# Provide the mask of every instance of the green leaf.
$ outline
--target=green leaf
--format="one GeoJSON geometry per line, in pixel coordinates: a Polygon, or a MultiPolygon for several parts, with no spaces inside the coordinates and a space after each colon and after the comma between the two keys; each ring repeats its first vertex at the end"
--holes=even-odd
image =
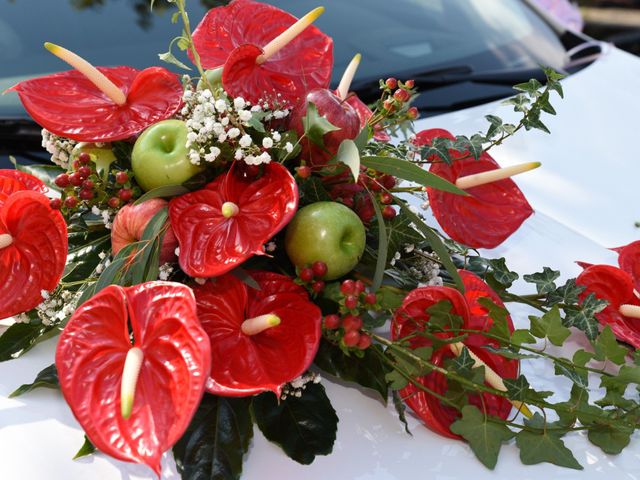
{"type": "Polygon", "coordinates": [[[60,167],[53,165],[46,165],[38,164],[24,165],[18,164],[14,158],[10,156],[10,159],[16,168],[18,170],[33,175],[42,181],[50,188],[59,191],[60,189],[54,182],[55,179],[59,174],[67,172],[60,167]]]}
{"type": "Polygon", "coordinates": [[[96,450],[96,448],[91,442],[85,434],[83,444],[76,454],[74,455],[73,460],[74,460],[93,454],[96,450]]]}
{"type": "Polygon", "coordinates": [[[460,189],[450,182],[437,175],[432,173],[409,161],[394,157],[378,156],[368,156],[361,159],[362,165],[399,178],[425,186],[434,188],[442,191],[465,196],[469,194],[460,189]]]}
{"type": "Polygon", "coordinates": [[[387,222],[387,233],[388,239],[387,262],[393,257],[396,252],[400,252],[405,245],[417,245],[424,242],[424,237],[411,226],[411,220],[402,211],[391,220],[387,222]]]}
{"type": "Polygon", "coordinates": [[[536,79],[531,78],[528,82],[515,85],[513,87],[515,90],[524,92],[530,95],[536,97],[540,95],[539,90],[543,88],[543,85],[536,79]]]}
{"type": "Polygon", "coordinates": [[[243,456],[247,453],[253,433],[253,426],[249,409],[251,397],[234,398],[230,397],[216,397],[206,393],[185,433],[173,448],[177,468],[183,480],[239,480],[242,473],[243,456]]]}
{"type": "Polygon", "coordinates": [[[516,329],[511,335],[511,340],[510,338],[511,343],[516,344],[514,345],[531,344],[536,343],[536,340],[527,329],[516,329]]]}
{"type": "Polygon", "coordinates": [[[558,434],[551,430],[545,429],[545,420],[537,411],[530,420],[524,419],[525,425],[539,429],[538,431],[521,430],[516,436],[516,444],[520,450],[520,458],[523,464],[530,465],[547,462],[563,467],[582,470],[583,468],[574,457],[572,452],[564,445],[558,434]]]}
{"type": "Polygon", "coordinates": [[[332,201],[321,179],[313,176],[299,183],[299,195],[301,204],[305,205],[321,201],[332,201]]]}
{"type": "Polygon", "coordinates": [[[401,397],[399,393],[395,389],[392,392],[392,397],[393,403],[399,418],[404,427],[405,431],[408,435],[413,436],[409,428],[408,423],[406,419],[406,406],[401,397]]]}
{"type": "Polygon", "coordinates": [[[340,130],[340,128],[330,123],[325,116],[320,116],[316,106],[310,102],[307,106],[306,116],[302,120],[304,128],[304,133],[311,142],[321,147],[324,146],[323,136],[327,133],[340,130]]]}
{"type": "Polygon", "coordinates": [[[585,366],[589,361],[593,359],[595,354],[591,352],[586,351],[582,349],[578,349],[573,355],[572,362],[580,366],[585,366]]]}
{"type": "Polygon", "coordinates": [[[630,438],[634,431],[632,427],[621,424],[602,424],[592,426],[588,432],[588,438],[590,442],[599,447],[604,453],[611,454],[619,454],[627,447],[630,442],[630,438]]]}
{"type": "Polygon", "coordinates": [[[158,54],[159,59],[164,62],[170,64],[174,65],[185,70],[191,70],[191,68],[181,61],[175,57],[171,51],[168,51],[164,53],[158,54]]]}
{"type": "Polygon", "coordinates": [[[503,123],[502,119],[496,116],[492,115],[486,115],[485,118],[489,123],[490,125],[486,136],[490,138],[502,132],[502,127],[503,123]]]}
{"type": "Polygon", "coordinates": [[[615,336],[610,326],[606,325],[598,336],[595,342],[595,359],[599,361],[603,361],[607,359],[611,361],[617,365],[621,365],[625,363],[625,358],[629,350],[618,343],[615,336]]]}
{"type": "Polygon", "coordinates": [[[607,306],[607,302],[599,299],[591,292],[583,301],[579,308],[565,308],[565,326],[569,327],[573,326],[583,331],[590,340],[595,340],[598,334],[599,328],[599,323],[594,314],[601,312],[607,306]]]}
{"type": "Polygon", "coordinates": [[[502,444],[510,440],[515,434],[503,424],[491,422],[490,418],[486,417],[476,406],[468,405],[462,408],[462,417],[455,421],[450,428],[453,433],[462,436],[467,442],[478,459],[488,468],[492,470],[495,468],[502,444]]]}
{"type": "Polygon", "coordinates": [[[491,269],[490,273],[495,280],[503,286],[508,288],[512,286],[513,282],[519,278],[519,276],[516,272],[510,271],[506,264],[506,261],[503,257],[498,259],[490,259],[486,261],[491,269]]]}
{"type": "MultiPolygon", "coordinates": [[[[353,140],[349,139],[345,139],[340,144],[336,156],[336,160],[346,165],[351,172],[355,182],[358,181],[360,170],[360,156],[358,148],[353,140]]],[[[374,202],[375,205],[378,202],[374,202]]]]}
{"type": "Polygon", "coordinates": [[[510,327],[508,321],[509,312],[503,307],[496,304],[488,297],[478,297],[477,302],[487,310],[489,316],[493,322],[488,332],[493,335],[497,336],[501,342],[505,343],[510,341],[511,335],[510,327]]]}
{"type": "Polygon", "coordinates": [[[626,389],[627,385],[632,384],[640,385],[640,366],[636,365],[625,365],[620,368],[617,376],[601,376],[601,387],[607,388],[607,389],[616,387],[622,389],[626,389]]]}
{"type": "Polygon", "coordinates": [[[520,353],[509,348],[501,347],[502,348],[497,348],[491,345],[484,345],[483,348],[490,352],[494,353],[508,359],[519,359],[517,360],[532,358],[538,358],[538,355],[526,354],[520,353]]]}
{"type": "Polygon", "coordinates": [[[439,137],[435,137],[432,141],[430,146],[426,148],[426,152],[423,153],[423,157],[427,158],[435,156],[444,162],[450,165],[452,163],[450,155],[450,151],[453,147],[453,142],[449,138],[439,137]]]}
{"type": "Polygon", "coordinates": [[[155,188],[147,192],[136,200],[133,205],[138,205],[150,199],[157,198],[168,198],[177,196],[185,194],[191,191],[185,187],[181,185],[168,185],[155,188]]]}
{"type": "Polygon", "coordinates": [[[537,404],[553,394],[551,391],[537,391],[531,388],[529,383],[523,375],[520,375],[516,380],[505,378],[504,383],[510,399],[525,402],[537,404]]]}
{"type": "Polygon", "coordinates": [[[54,326],[46,326],[42,324],[17,323],[10,326],[0,337],[0,362],[10,360],[16,358],[24,353],[34,346],[38,342],[39,337],[54,329],[54,326]]]}
{"type": "Polygon", "coordinates": [[[338,347],[322,339],[314,361],[315,365],[329,374],[340,378],[345,381],[354,383],[377,392],[381,401],[386,404],[388,396],[388,387],[385,378],[385,373],[389,371],[382,359],[382,352],[377,344],[363,351],[362,357],[353,355],[348,356],[338,347]]]}
{"type": "Polygon", "coordinates": [[[39,372],[33,382],[29,384],[23,384],[9,395],[9,398],[13,398],[21,395],[41,387],[56,389],[59,389],[59,383],[56,366],[53,364],[39,372]]]}
{"type": "Polygon", "coordinates": [[[577,369],[573,367],[569,361],[559,361],[555,360],[554,363],[554,373],[557,375],[562,375],[568,378],[575,384],[582,388],[588,388],[588,377],[586,371],[581,369],[577,369]]]}
{"type": "Polygon", "coordinates": [[[285,453],[294,460],[304,465],[312,463],[317,455],[327,455],[331,453],[336,437],[338,418],[321,384],[308,383],[300,398],[290,396],[285,400],[280,401],[274,393],[268,392],[254,397],[252,406],[256,422],[262,432],[267,439],[281,446],[285,453]]]}
{"type": "Polygon", "coordinates": [[[427,308],[426,311],[429,315],[429,320],[428,325],[430,329],[438,331],[455,330],[462,328],[463,320],[461,316],[452,313],[453,306],[451,302],[447,300],[442,300],[427,308]]]}
{"type": "Polygon", "coordinates": [[[563,345],[564,341],[570,336],[571,332],[568,328],[563,325],[562,320],[558,306],[556,304],[552,309],[545,313],[542,317],[528,316],[531,323],[531,333],[538,338],[548,338],[553,345],[559,346],[563,345]]]}
{"type": "Polygon", "coordinates": [[[549,293],[546,301],[547,305],[553,305],[557,303],[563,303],[566,305],[570,305],[578,303],[580,294],[584,291],[585,287],[576,284],[576,278],[568,280],[566,284],[549,293]]]}
{"type": "Polygon", "coordinates": [[[557,288],[554,282],[560,276],[560,272],[551,269],[547,267],[542,267],[544,271],[528,275],[524,275],[523,278],[526,282],[535,284],[538,294],[545,295],[556,290],[557,288]]]}
{"type": "Polygon", "coordinates": [[[370,137],[370,127],[366,124],[362,129],[358,135],[354,140],[359,152],[363,152],[367,145],[370,137]]]}
{"type": "Polygon", "coordinates": [[[382,284],[386,264],[388,255],[388,239],[386,225],[378,202],[370,192],[369,192],[376,215],[378,227],[378,239],[377,252],[376,267],[371,288],[374,292],[378,290],[382,284]]]}

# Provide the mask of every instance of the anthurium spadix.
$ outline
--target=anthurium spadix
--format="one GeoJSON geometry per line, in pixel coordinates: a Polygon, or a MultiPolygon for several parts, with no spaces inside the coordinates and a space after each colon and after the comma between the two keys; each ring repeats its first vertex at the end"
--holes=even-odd
{"type": "Polygon", "coordinates": [[[159,476],[161,455],[176,443],[185,431],[203,395],[206,381],[210,373],[211,355],[208,337],[197,318],[195,299],[191,289],[179,283],[154,281],[126,288],[113,285],[105,288],[78,308],[61,334],[56,353],[56,364],[62,392],[74,415],[91,441],[100,451],[120,460],[146,464],[159,476]]]}
{"type": "Polygon", "coordinates": [[[277,100],[293,106],[310,91],[317,88],[327,88],[330,81],[333,62],[333,40],[311,24],[324,10],[321,6],[313,10],[299,20],[288,13],[273,6],[251,0],[235,0],[227,6],[210,9],[193,33],[194,43],[204,68],[211,69],[223,67],[222,84],[229,95],[242,98],[256,104],[261,99],[277,100]]]}
{"type": "Polygon", "coordinates": [[[74,53],[62,47],[48,43],[45,48],[74,67],[75,70],[53,74],[21,82],[8,90],[17,92],[25,108],[34,120],[52,133],[81,142],[107,142],[126,139],[139,133],[150,125],[173,116],[181,106],[183,89],[177,75],[161,67],[153,67],[140,71],[127,66],[107,67],[95,67],[74,53]]]}

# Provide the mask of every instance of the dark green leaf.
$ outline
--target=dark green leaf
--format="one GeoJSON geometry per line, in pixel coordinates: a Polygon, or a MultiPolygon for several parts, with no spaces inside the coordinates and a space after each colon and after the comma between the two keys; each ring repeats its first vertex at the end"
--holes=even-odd
{"type": "Polygon", "coordinates": [[[435,137],[432,141],[430,146],[426,148],[426,152],[422,153],[425,158],[429,158],[433,156],[450,165],[452,162],[450,155],[450,151],[453,147],[453,142],[449,138],[439,137],[435,137]]]}
{"type": "Polygon", "coordinates": [[[594,314],[601,312],[607,306],[607,302],[599,299],[591,292],[582,302],[579,308],[565,308],[565,326],[569,327],[573,326],[583,331],[590,340],[595,340],[598,334],[599,327],[599,323],[594,314]]]}
{"type": "Polygon", "coordinates": [[[34,346],[38,342],[39,337],[56,328],[52,326],[47,326],[40,324],[17,323],[10,326],[0,337],[0,361],[5,361],[16,358],[24,353],[34,346]]]}
{"type": "Polygon", "coordinates": [[[562,375],[568,378],[575,384],[582,388],[588,388],[588,377],[586,371],[581,369],[574,368],[567,359],[566,363],[562,361],[554,361],[554,373],[557,375],[562,375]]]}
{"type": "Polygon", "coordinates": [[[495,468],[502,444],[510,440],[515,434],[503,424],[492,422],[476,406],[468,405],[462,408],[462,417],[455,421],[450,428],[452,432],[463,437],[469,444],[476,457],[489,469],[495,468]]]}
{"type": "Polygon", "coordinates": [[[95,447],[87,437],[85,434],[83,444],[73,458],[73,460],[75,460],[92,454],[96,451],[95,447]]]}
{"type": "Polygon", "coordinates": [[[574,278],[567,281],[567,283],[554,291],[549,293],[547,297],[547,305],[553,305],[557,303],[563,303],[566,305],[570,305],[578,303],[580,292],[581,294],[585,287],[576,284],[576,279],[574,278]]]}
{"type": "Polygon", "coordinates": [[[302,464],[311,464],[317,455],[327,455],[331,453],[336,437],[338,418],[321,384],[308,383],[300,398],[290,396],[285,400],[280,401],[271,391],[253,398],[253,411],[256,422],[262,432],[267,439],[281,446],[287,455],[294,460],[302,464]]]}
{"type": "Polygon", "coordinates": [[[551,269],[547,267],[542,267],[544,271],[528,275],[524,275],[523,278],[526,282],[535,284],[538,293],[544,295],[545,295],[556,290],[557,288],[554,282],[560,276],[560,272],[551,269]]]}
{"type": "Polygon", "coordinates": [[[33,382],[29,384],[23,384],[9,395],[10,398],[16,397],[41,387],[56,389],[59,389],[59,384],[56,366],[53,364],[39,372],[33,382]]]}
{"type": "Polygon", "coordinates": [[[378,225],[378,236],[377,255],[375,272],[372,281],[372,292],[378,290],[382,284],[386,264],[388,255],[388,238],[386,226],[378,201],[374,197],[369,191],[376,216],[378,225]]]}
{"type": "Polygon", "coordinates": [[[580,470],[584,469],[577,461],[570,450],[566,447],[560,437],[551,430],[545,429],[545,422],[543,417],[539,413],[535,413],[531,420],[524,419],[526,425],[538,429],[538,431],[521,430],[516,436],[516,444],[520,450],[520,458],[523,464],[530,465],[547,462],[563,467],[580,470]]]}
{"type": "Polygon", "coordinates": [[[53,165],[34,164],[28,165],[21,165],[16,163],[14,157],[10,157],[17,170],[33,175],[45,183],[50,189],[59,190],[61,189],[56,185],[54,181],[57,176],[62,173],[67,172],[60,167],[53,165]]]}
{"type": "Polygon", "coordinates": [[[299,183],[299,196],[301,205],[305,205],[321,201],[330,201],[332,200],[327,191],[321,179],[313,176],[299,183]]]}
{"type": "Polygon", "coordinates": [[[562,320],[558,306],[556,304],[552,309],[545,313],[542,317],[528,316],[531,323],[531,333],[538,338],[548,338],[552,345],[561,346],[571,333],[569,329],[563,325],[562,320]]]}
{"type": "Polygon", "coordinates": [[[510,399],[524,402],[538,404],[554,393],[550,391],[537,391],[531,388],[526,378],[521,374],[516,380],[504,378],[504,383],[510,399]]]}
{"type": "Polygon", "coordinates": [[[412,436],[412,434],[409,428],[405,413],[406,413],[406,406],[401,397],[399,393],[395,390],[392,391],[392,398],[394,406],[398,415],[399,419],[403,425],[406,433],[412,436]]]}
{"type": "Polygon", "coordinates": [[[177,196],[185,194],[189,192],[189,189],[181,185],[168,185],[166,186],[158,187],[151,190],[147,192],[136,200],[133,205],[137,205],[147,200],[155,198],[168,198],[177,196]]]}
{"type": "Polygon", "coordinates": [[[509,270],[506,264],[506,261],[503,257],[498,259],[490,259],[486,261],[491,269],[490,272],[493,278],[503,286],[508,288],[512,286],[513,282],[519,278],[519,275],[515,272],[509,270]]]}
{"type": "Polygon", "coordinates": [[[382,353],[379,346],[374,345],[364,351],[361,357],[353,355],[348,356],[338,347],[322,339],[314,360],[315,364],[324,371],[348,382],[353,382],[366,388],[374,390],[380,395],[380,400],[386,404],[388,395],[388,389],[384,374],[389,371],[382,359],[382,353]]]}
{"type": "Polygon", "coordinates": [[[492,320],[492,324],[488,332],[492,335],[498,337],[499,341],[505,343],[510,341],[511,335],[510,327],[508,321],[509,312],[503,307],[496,304],[488,297],[478,297],[477,302],[487,310],[489,316],[492,320]]]}
{"type": "Polygon", "coordinates": [[[427,308],[426,311],[429,315],[429,321],[428,325],[431,329],[439,331],[450,330],[456,330],[462,328],[463,322],[462,317],[451,312],[453,307],[450,301],[446,300],[442,300],[427,308]]]}
{"type": "Polygon", "coordinates": [[[391,220],[387,222],[388,249],[387,260],[390,260],[396,252],[400,252],[405,245],[417,245],[424,241],[424,237],[411,226],[411,220],[402,211],[391,220]]]}
{"type": "Polygon", "coordinates": [[[243,458],[248,450],[250,441],[253,435],[253,427],[249,408],[251,397],[236,398],[228,397],[216,397],[206,393],[186,432],[173,448],[176,464],[183,480],[237,480],[241,477],[243,458]]]}
{"type": "Polygon", "coordinates": [[[502,126],[503,122],[501,118],[493,115],[486,115],[485,118],[490,124],[486,137],[490,138],[502,132],[502,126]]]}

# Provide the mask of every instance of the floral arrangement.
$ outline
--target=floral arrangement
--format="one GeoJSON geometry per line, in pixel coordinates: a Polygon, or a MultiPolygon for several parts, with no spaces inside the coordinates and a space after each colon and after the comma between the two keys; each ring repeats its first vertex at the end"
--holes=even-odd
{"type": "Polygon", "coordinates": [[[627,387],[640,385],[640,299],[640,241],[619,249],[620,267],[584,264],[584,273],[562,285],[555,285],[560,273],[549,268],[522,276],[535,290],[523,297],[509,291],[518,274],[509,270],[504,259],[484,259],[476,249],[501,245],[534,211],[510,176],[538,167],[537,163],[501,168],[488,152],[521,130],[547,129],[540,117],[555,113],[549,98],[563,93],[560,75],[548,69],[546,86],[534,80],[515,86],[516,94],[505,102],[523,117],[514,125],[490,115],[487,131],[466,138],[433,128],[399,139],[419,114],[410,102],[417,94],[413,80],[380,80],[380,99],[370,107],[348,90],[361,58],[356,54],[335,91],[329,89],[333,63],[332,40],[311,24],[323,12],[320,7],[299,20],[273,6],[247,0],[212,9],[192,32],[183,0],[174,0],[173,22],[182,21],[184,30],[160,59],[189,70],[172,52],[174,44],[187,53],[198,75],[179,77],[165,68],[95,67],[60,45],[44,45],[75,69],[19,83],[13,88],[30,114],[43,128],[43,142],[55,165],[20,165],[0,172],[0,315],[15,321],[0,337],[0,361],[17,357],[39,342],[59,334],[55,363],[13,393],[19,395],[39,386],[59,388],[87,436],[78,456],[98,450],[120,460],[147,464],[159,477],[161,455],[172,448],[182,478],[239,478],[255,425],[293,460],[305,464],[331,452],[339,422],[321,383],[320,371],[376,392],[384,405],[391,397],[400,421],[406,423],[407,408],[437,434],[466,441],[485,467],[495,467],[502,444],[515,440],[523,464],[547,462],[574,469],[582,468],[561,438],[579,430],[606,453],[617,454],[628,445],[640,419],[638,397],[627,387]],[[568,400],[552,403],[549,391],[539,391],[519,372],[522,360],[548,362],[573,385],[568,400]],[[537,310],[528,327],[516,329],[505,304],[516,301],[537,310]],[[563,345],[572,332],[585,337],[587,348],[571,352],[546,347],[563,345]],[[425,224],[424,215],[429,208],[445,235],[425,224]]]}

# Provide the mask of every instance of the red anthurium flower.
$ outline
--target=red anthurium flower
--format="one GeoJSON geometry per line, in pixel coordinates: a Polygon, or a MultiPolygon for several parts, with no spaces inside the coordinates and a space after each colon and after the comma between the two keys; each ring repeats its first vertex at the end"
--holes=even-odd
{"type": "Polygon", "coordinates": [[[242,97],[255,104],[260,99],[278,99],[293,106],[310,91],[316,88],[327,88],[330,81],[333,62],[333,40],[312,25],[308,27],[287,45],[263,63],[257,63],[258,57],[263,54],[262,48],[296,22],[295,17],[273,6],[251,0],[235,0],[227,6],[211,9],[194,31],[193,38],[203,66],[208,69],[224,66],[222,80],[225,90],[234,97],[242,97]]]}
{"type": "MultiPolygon", "coordinates": [[[[433,214],[444,231],[454,240],[474,248],[493,248],[499,245],[518,229],[521,224],[534,212],[514,181],[508,178],[468,189],[469,196],[456,195],[428,187],[428,195],[433,214]]],[[[431,172],[454,183],[458,178],[499,168],[497,162],[489,155],[485,153],[476,161],[473,157],[463,158],[469,154],[451,151],[451,156],[454,160],[452,166],[442,162],[432,164],[430,168],[431,172]]],[[[436,137],[454,138],[449,132],[437,129],[420,132],[416,137],[415,144],[419,146],[428,145],[436,137]]]]}
{"type": "MultiPolygon", "coordinates": [[[[351,105],[358,115],[360,122],[360,129],[364,128],[367,124],[368,120],[372,117],[373,113],[369,107],[355,94],[352,94],[347,97],[346,102],[351,105]]],[[[374,127],[374,139],[381,142],[389,142],[391,138],[379,124],[374,127]]]]}
{"type": "Polygon", "coordinates": [[[576,284],[586,287],[579,298],[583,299],[592,293],[598,298],[608,301],[609,305],[595,316],[602,325],[610,325],[613,332],[619,339],[632,345],[636,348],[640,348],[640,320],[634,312],[640,305],[640,300],[634,291],[634,278],[623,269],[607,265],[590,265],[577,277],[576,284]]]}
{"type": "Polygon", "coordinates": [[[286,168],[276,162],[264,166],[263,174],[258,178],[245,178],[234,168],[218,177],[204,188],[171,200],[169,207],[170,221],[180,246],[179,262],[183,271],[191,276],[200,278],[218,276],[231,270],[255,254],[263,254],[263,244],[279,231],[291,220],[297,209],[298,195],[296,182],[286,168]]]}
{"type": "MultiPolygon", "coordinates": [[[[66,263],[68,245],[66,224],[60,212],[51,208],[47,197],[41,193],[26,190],[13,193],[3,201],[0,194],[0,286],[0,318],[6,318],[32,309],[43,301],[42,291],[51,291],[58,285],[66,263]]],[[[0,177],[0,186],[2,183],[4,177],[0,177]]]]}
{"type": "Polygon", "coordinates": [[[636,291],[640,292],[640,241],[636,241],[622,247],[612,249],[619,254],[618,262],[621,269],[628,273],[632,277],[636,291]]]}
{"type": "Polygon", "coordinates": [[[2,203],[8,196],[17,191],[26,190],[31,190],[45,194],[48,192],[48,189],[42,181],[33,175],[17,170],[11,169],[0,169],[0,203],[2,203]]]}
{"type": "Polygon", "coordinates": [[[283,385],[304,373],[311,363],[317,351],[321,335],[321,313],[318,307],[308,299],[306,291],[286,276],[267,272],[248,272],[260,286],[260,290],[255,290],[231,274],[194,286],[199,318],[211,341],[212,365],[211,377],[206,389],[213,394],[228,396],[246,396],[265,391],[273,391],[279,396],[283,385]]]}
{"type": "MultiPolygon", "coordinates": [[[[486,309],[476,301],[481,297],[488,297],[498,305],[504,306],[496,294],[481,280],[470,272],[460,271],[466,290],[465,297],[456,290],[448,287],[422,287],[411,292],[405,299],[402,306],[395,312],[391,328],[392,339],[398,340],[424,328],[430,317],[426,310],[441,301],[449,301],[452,306],[451,313],[462,317],[462,329],[485,331],[491,326],[492,321],[488,316],[486,309]]],[[[424,422],[430,428],[441,435],[453,438],[460,438],[451,432],[449,428],[459,415],[458,411],[441,403],[438,399],[410,384],[399,392],[405,401],[424,422]]],[[[517,378],[520,363],[489,352],[483,347],[487,345],[497,346],[496,342],[479,334],[469,334],[464,341],[464,345],[502,378],[517,378]]],[[[489,414],[505,419],[511,411],[511,404],[504,397],[483,393],[481,398],[477,395],[470,397],[470,402],[481,409],[485,408],[489,414]]],[[[447,380],[441,373],[434,372],[418,379],[426,388],[443,395],[447,389],[447,380]]],[[[441,366],[447,358],[451,358],[455,355],[449,347],[445,346],[434,351],[430,362],[441,366]]],[[[408,340],[412,349],[431,345],[431,340],[418,336],[408,340]]],[[[436,335],[445,338],[454,335],[444,332],[436,335]]]]}
{"type": "Polygon", "coordinates": [[[56,365],[64,397],[92,443],[101,451],[121,460],[146,464],[159,475],[161,457],[184,433],[202,397],[206,380],[209,374],[211,357],[208,339],[198,321],[193,293],[188,287],[176,283],[156,281],[125,288],[113,285],[104,289],[81,306],[73,315],[60,337],[56,354],[56,365]],[[129,360],[131,352],[137,354],[137,362],[129,360]],[[129,323],[132,329],[133,345],[129,331],[129,323]]]}
{"type": "Polygon", "coordinates": [[[181,106],[183,89],[177,76],[164,68],[152,67],[141,71],[125,66],[97,68],[126,95],[126,103],[119,105],[115,103],[80,72],[74,70],[41,77],[21,82],[10,89],[17,91],[24,106],[33,119],[43,127],[57,135],[83,142],[107,142],[125,139],[136,135],[150,125],[171,117],[181,106]]]}

